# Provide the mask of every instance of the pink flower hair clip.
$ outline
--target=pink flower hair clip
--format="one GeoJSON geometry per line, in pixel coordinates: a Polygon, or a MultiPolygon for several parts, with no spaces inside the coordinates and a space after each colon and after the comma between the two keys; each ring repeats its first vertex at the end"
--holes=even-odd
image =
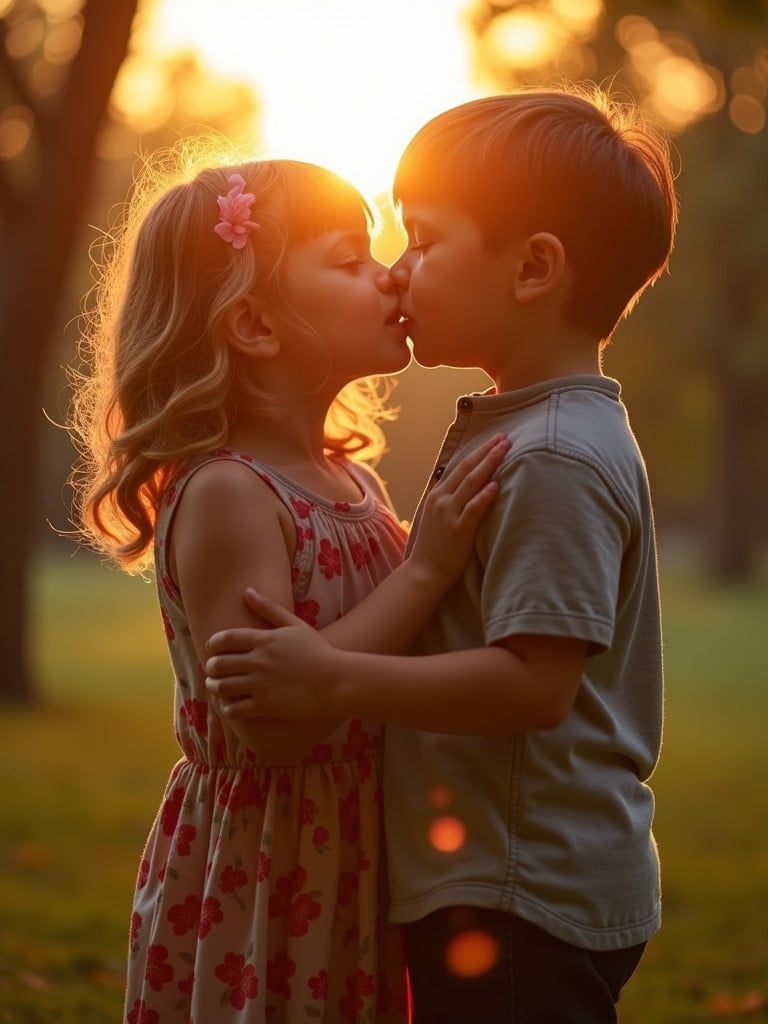
{"type": "Polygon", "coordinates": [[[245,181],[242,175],[236,173],[229,176],[228,182],[231,187],[226,195],[219,196],[217,200],[220,211],[219,222],[215,225],[214,230],[224,241],[230,243],[234,249],[239,250],[245,247],[250,230],[260,229],[260,224],[250,219],[252,205],[256,199],[254,193],[244,193],[245,181]]]}

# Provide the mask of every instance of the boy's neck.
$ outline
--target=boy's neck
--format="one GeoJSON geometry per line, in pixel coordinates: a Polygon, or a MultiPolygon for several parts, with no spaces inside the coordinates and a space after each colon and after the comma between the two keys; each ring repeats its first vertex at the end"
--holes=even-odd
{"type": "Polygon", "coordinates": [[[602,375],[600,344],[591,338],[567,332],[533,341],[529,338],[524,343],[510,346],[507,357],[490,375],[494,381],[497,393],[511,391],[561,377],[589,375],[602,375]]]}

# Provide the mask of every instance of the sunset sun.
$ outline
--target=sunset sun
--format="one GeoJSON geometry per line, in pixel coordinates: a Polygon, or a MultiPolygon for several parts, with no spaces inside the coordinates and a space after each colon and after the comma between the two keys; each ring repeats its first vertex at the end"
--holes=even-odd
{"type": "Polygon", "coordinates": [[[369,197],[387,191],[398,154],[415,130],[429,117],[472,96],[466,30],[462,15],[467,0],[434,0],[428,5],[402,0],[391,0],[386,8],[345,0],[252,3],[247,0],[224,0],[216,4],[190,4],[184,0],[166,0],[149,13],[141,36],[156,54],[191,49],[205,67],[227,77],[243,79],[252,85],[260,106],[258,142],[262,156],[299,158],[322,163],[350,179],[369,197]]]}

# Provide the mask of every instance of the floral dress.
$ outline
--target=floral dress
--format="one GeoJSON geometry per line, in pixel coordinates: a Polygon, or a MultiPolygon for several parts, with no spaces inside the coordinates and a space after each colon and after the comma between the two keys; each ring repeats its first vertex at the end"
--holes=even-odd
{"type": "Polygon", "coordinates": [[[351,609],[402,561],[405,537],[374,474],[364,466],[344,463],[364,494],[358,504],[334,503],[309,493],[270,468],[227,450],[190,464],[170,488],[156,526],[156,566],[159,598],[175,679],[175,727],[183,756],[173,769],[140,866],[132,914],[125,1019],[128,1024],[274,1024],[384,1022],[400,1024],[407,1019],[404,968],[396,928],[387,922],[380,795],[382,734],[379,725],[350,719],[298,756],[287,756],[284,763],[268,763],[239,741],[209,700],[180,595],[167,572],[167,537],[180,496],[193,473],[211,459],[232,458],[251,466],[293,513],[298,543],[292,569],[295,612],[318,629],[351,609]]]}

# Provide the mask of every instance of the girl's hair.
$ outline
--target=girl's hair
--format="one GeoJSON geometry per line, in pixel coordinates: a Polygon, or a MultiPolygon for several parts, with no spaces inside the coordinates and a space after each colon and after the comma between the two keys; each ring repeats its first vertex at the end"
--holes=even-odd
{"type": "Polygon", "coordinates": [[[499,251],[511,240],[541,231],[551,232],[562,241],[575,280],[565,313],[571,323],[605,340],[643,292],[665,270],[673,243],[678,209],[666,138],[646,122],[636,104],[619,102],[598,88],[573,88],[549,91],[523,91],[471,101],[438,115],[419,130],[402,154],[392,190],[397,203],[449,203],[478,221],[488,251],[499,251]]]}
{"type": "MultiPolygon", "coordinates": [[[[307,343],[323,352],[322,340],[289,306],[281,290],[281,265],[287,249],[338,227],[367,231],[373,223],[372,212],[359,192],[332,172],[314,164],[285,160],[238,161],[212,167],[211,144],[197,139],[146,160],[117,230],[104,240],[95,286],[83,318],[80,347],[83,368],[71,372],[74,394],[68,427],[81,456],[71,478],[81,535],[125,568],[136,572],[152,565],[155,520],[164,492],[177,471],[191,457],[223,447],[243,397],[266,404],[275,400],[244,383],[223,330],[223,314],[232,303],[251,293],[279,300],[306,335],[307,343]],[[229,192],[228,176],[238,173],[246,180],[245,191],[256,194],[251,214],[261,227],[251,232],[244,248],[237,250],[213,232],[220,216],[217,198],[229,192]]],[[[385,402],[392,387],[372,378],[350,384],[335,398],[325,424],[327,453],[374,460],[385,448],[379,421],[393,417],[385,402]]]]}

